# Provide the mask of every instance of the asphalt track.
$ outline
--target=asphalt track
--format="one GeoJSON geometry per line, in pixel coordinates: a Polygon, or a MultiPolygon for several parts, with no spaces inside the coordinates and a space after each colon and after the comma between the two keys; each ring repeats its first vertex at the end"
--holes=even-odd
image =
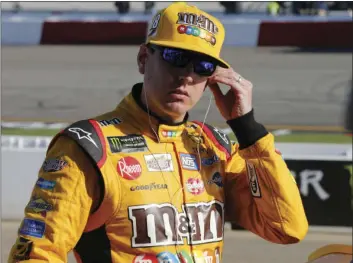
{"type": "MultiPolygon", "coordinates": [[[[136,54],[139,46],[24,46],[12,47],[6,46],[1,49],[2,93],[2,120],[21,120],[72,121],[97,115],[114,108],[124,95],[128,93],[132,85],[143,79],[136,69],[136,54]]],[[[315,52],[304,51],[293,48],[255,48],[225,47],[222,53],[224,58],[230,62],[234,69],[254,83],[254,104],[257,120],[271,127],[282,127],[294,129],[339,130],[343,123],[343,115],[349,82],[352,77],[352,55],[348,52],[331,52],[327,51],[315,52]]],[[[206,91],[200,103],[191,112],[191,118],[203,120],[209,102],[210,92],[206,91]]],[[[224,127],[224,122],[213,102],[206,121],[224,127]]]]}
{"type": "MultiPolygon", "coordinates": [[[[297,244],[289,245],[280,245],[267,242],[247,231],[233,231],[229,230],[225,231],[225,244],[222,263],[306,263],[308,255],[320,247],[329,244],[352,244],[352,231],[346,228],[339,231],[329,232],[325,232],[322,230],[311,230],[303,241],[297,244]]],[[[2,257],[3,262],[6,262],[10,248],[15,239],[17,229],[20,222],[3,222],[2,227],[1,239],[3,252],[2,257]]],[[[72,253],[70,253],[68,263],[75,263],[72,253]]]]}

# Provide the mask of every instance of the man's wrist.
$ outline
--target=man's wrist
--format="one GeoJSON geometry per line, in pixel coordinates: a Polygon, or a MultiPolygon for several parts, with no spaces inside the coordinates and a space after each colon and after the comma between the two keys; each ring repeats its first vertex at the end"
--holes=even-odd
{"type": "Polygon", "coordinates": [[[240,149],[243,149],[248,147],[254,144],[255,142],[268,134],[268,132],[265,127],[261,124],[255,121],[254,115],[254,111],[253,108],[250,112],[242,116],[235,119],[229,120],[228,119],[227,123],[233,131],[239,143],[240,149]]]}

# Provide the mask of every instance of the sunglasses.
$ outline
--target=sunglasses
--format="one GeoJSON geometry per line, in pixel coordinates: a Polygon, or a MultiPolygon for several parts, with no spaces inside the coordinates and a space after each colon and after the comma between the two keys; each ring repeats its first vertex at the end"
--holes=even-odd
{"type": "Polygon", "coordinates": [[[215,71],[218,64],[215,60],[207,56],[198,53],[185,50],[181,49],[165,47],[150,44],[149,46],[152,50],[156,50],[160,51],[163,60],[175,67],[183,68],[192,63],[194,72],[199,75],[204,76],[211,76],[215,71]]]}

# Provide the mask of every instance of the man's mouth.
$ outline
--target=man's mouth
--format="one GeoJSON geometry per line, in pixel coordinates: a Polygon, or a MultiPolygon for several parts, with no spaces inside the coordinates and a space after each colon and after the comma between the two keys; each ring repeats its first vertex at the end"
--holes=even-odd
{"type": "Polygon", "coordinates": [[[176,95],[180,95],[189,97],[189,96],[188,92],[187,92],[183,90],[178,89],[174,90],[170,92],[169,93],[169,94],[174,95],[174,94],[176,95]]]}

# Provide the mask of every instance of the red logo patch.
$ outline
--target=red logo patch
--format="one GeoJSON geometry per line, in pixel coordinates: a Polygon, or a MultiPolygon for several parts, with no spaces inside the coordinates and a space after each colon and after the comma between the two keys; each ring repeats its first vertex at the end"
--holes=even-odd
{"type": "Polygon", "coordinates": [[[121,158],[118,162],[117,166],[117,170],[120,176],[128,180],[134,180],[138,178],[141,174],[142,170],[142,168],[140,164],[135,158],[131,157],[128,156],[128,157],[121,158]]]}
{"type": "Polygon", "coordinates": [[[201,179],[197,178],[189,178],[186,183],[187,189],[191,194],[198,195],[204,192],[205,188],[204,187],[204,183],[201,179]]]}

